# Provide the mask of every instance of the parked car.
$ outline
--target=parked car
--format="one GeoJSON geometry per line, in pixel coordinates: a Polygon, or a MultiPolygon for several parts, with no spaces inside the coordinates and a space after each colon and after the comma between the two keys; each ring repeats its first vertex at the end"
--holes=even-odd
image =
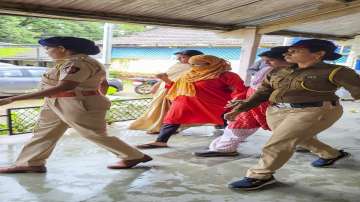
{"type": "Polygon", "coordinates": [[[2,97],[15,95],[20,94],[27,93],[35,91],[38,87],[41,79],[42,74],[46,71],[45,67],[22,66],[0,66],[0,96],[2,97]]]}
{"type": "Polygon", "coordinates": [[[8,63],[0,62],[0,67],[4,67],[5,66],[7,67],[11,66],[15,66],[15,65],[8,63]]]}
{"type": "MultiPolygon", "coordinates": [[[[0,97],[4,97],[16,95],[26,93],[33,92],[37,90],[39,86],[39,83],[43,74],[47,69],[46,67],[25,66],[5,65],[0,65],[0,97]]],[[[108,79],[109,85],[112,90],[108,91],[114,92],[118,92],[123,90],[123,85],[121,80],[117,79],[108,79]]]]}

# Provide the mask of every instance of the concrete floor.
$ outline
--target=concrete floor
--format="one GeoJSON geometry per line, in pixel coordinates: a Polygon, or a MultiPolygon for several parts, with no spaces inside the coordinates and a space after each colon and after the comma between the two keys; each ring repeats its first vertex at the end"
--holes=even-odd
{"type": "MultiPolygon", "coordinates": [[[[226,187],[229,182],[236,180],[243,176],[247,168],[257,162],[262,146],[269,137],[269,133],[265,131],[259,131],[239,147],[240,156],[235,158],[195,158],[191,153],[205,148],[214,137],[208,137],[213,128],[207,127],[191,128],[174,137],[170,141],[172,148],[146,151],[149,155],[153,156],[155,160],[139,166],[131,170],[108,170],[105,165],[117,161],[111,154],[78,136],[74,131],[69,130],[68,134],[62,138],[48,162],[48,174],[24,174],[0,175],[0,202],[101,202],[130,201],[134,202],[149,201],[187,201],[191,202],[210,201],[245,201],[249,202],[268,201],[294,201],[299,202],[312,201],[337,202],[360,201],[360,103],[345,102],[345,116],[330,129],[320,135],[320,139],[338,148],[344,149],[353,155],[350,159],[341,161],[332,168],[312,168],[309,163],[317,157],[310,154],[295,154],[287,164],[274,175],[279,182],[261,191],[246,192],[232,191],[226,187]]],[[[126,130],[126,122],[115,124],[109,127],[110,133],[119,137],[131,144],[143,143],[155,138],[140,132],[126,130]]],[[[13,145],[0,144],[0,165],[7,165],[14,161],[22,145],[19,136],[13,145]]]]}

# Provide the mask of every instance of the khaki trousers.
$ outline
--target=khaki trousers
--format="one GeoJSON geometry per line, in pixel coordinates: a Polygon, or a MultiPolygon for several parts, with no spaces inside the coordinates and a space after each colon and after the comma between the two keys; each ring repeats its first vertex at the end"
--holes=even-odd
{"type": "Polygon", "coordinates": [[[106,111],[110,108],[111,103],[105,96],[88,96],[86,97],[79,97],[46,98],[44,106],[42,108],[37,124],[34,129],[34,135],[31,140],[27,143],[25,145],[16,161],[16,165],[21,166],[34,166],[45,165],[47,159],[53,150],[57,142],[67,129],[69,127],[71,127],[77,131],[80,135],[126,160],[143,158],[144,154],[117,138],[118,137],[108,136],[106,129],[106,123],[105,119],[106,111]]]}
{"type": "Polygon", "coordinates": [[[342,107],[338,104],[337,106],[333,106],[326,101],[322,107],[296,108],[279,108],[275,106],[269,107],[266,112],[267,122],[273,133],[271,137],[263,148],[261,157],[257,165],[247,171],[247,177],[262,179],[269,179],[275,171],[283,166],[292,156],[297,145],[307,149],[321,157],[327,159],[336,157],[340,154],[339,151],[319,141],[318,139],[314,138],[317,134],[333,125],[341,116],[343,112],[342,107]]]}

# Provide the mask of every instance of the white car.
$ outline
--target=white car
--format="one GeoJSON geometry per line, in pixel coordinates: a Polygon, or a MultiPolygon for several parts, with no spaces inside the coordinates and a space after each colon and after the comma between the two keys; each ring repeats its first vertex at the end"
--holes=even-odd
{"type": "MultiPolygon", "coordinates": [[[[47,69],[46,67],[24,66],[18,66],[5,63],[7,65],[0,64],[0,97],[4,97],[27,93],[36,91],[39,87],[39,83],[43,74],[47,69]]],[[[117,79],[109,79],[109,86],[114,89],[118,92],[123,90],[123,85],[121,80],[117,79]]]]}
{"type": "Polygon", "coordinates": [[[3,97],[9,96],[26,93],[35,91],[38,87],[41,79],[42,74],[48,69],[44,67],[24,66],[20,66],[10,65],[4,66],[0,65],[0,96],[3,97]]]}

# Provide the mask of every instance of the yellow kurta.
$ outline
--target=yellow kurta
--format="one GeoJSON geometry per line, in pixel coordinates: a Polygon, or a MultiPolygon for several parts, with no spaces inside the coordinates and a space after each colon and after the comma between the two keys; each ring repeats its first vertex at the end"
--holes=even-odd
{"type": "MultiPolygon", "coordinates": [[[[147,111],[140,117],[130,124],[129,129],[134,130],[144,130],[151,133],[159,132],[164,118],[166,114],[169,109],[171,104],[170,100],[166,99],[167,90],[163,81],[159,87],[159,88],[154,96],[150,106],[149,110],[147,111]]],[[[168,74],[170,80],[175,81],[182,75],[190,71],[191,67],[189,64],[182,64],[178,63],[170,67],[166,73],[168,74]]]]}

